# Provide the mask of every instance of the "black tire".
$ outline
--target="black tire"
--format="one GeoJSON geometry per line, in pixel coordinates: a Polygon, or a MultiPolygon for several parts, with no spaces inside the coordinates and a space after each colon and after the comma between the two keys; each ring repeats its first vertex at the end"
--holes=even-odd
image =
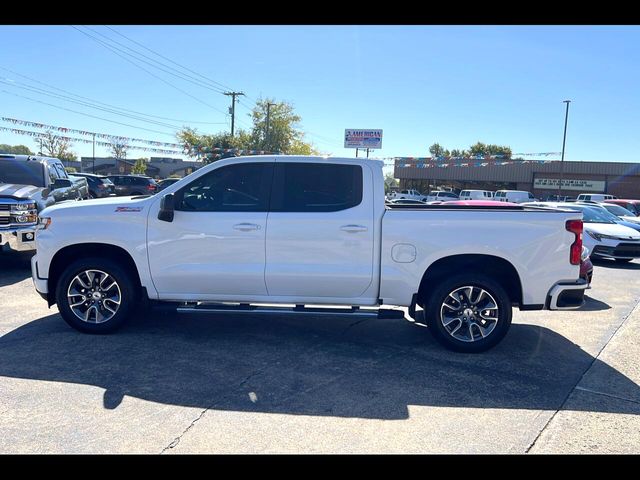
{"type": "MultiPolygon", "coordinates": [[[[114,261],[106,258],[89,257],[77,260],[69,265],[64,271],[60,277],[56,287],[56,301],[61,315],[67,324],[75,329],[84,333],[99,334],[105,334],[113,332],[123,325],[135,310],[138,296],[138,289],[130,272],[114,261]],[[101,323],[95,323],[84,321],[77,316],[71,308],[67,293],[71,283],[76,276],[87,270],[98,270],[107,274],[115,281],[120,291],[119,298],[120,304],[111,318],[101,323]]],[[[97,317],[97,312],[92,316],[97,317]]]]}
{"type": "MultiPolygon", "coordinates": [[[[489,277],[481,274],[471,273],[453,276],[440,281],[429,295],[426,303],[423,307],[428,330],[438,342],[448,349],[459,352],[470,353],[479,353],[491,349],[501,341],[507,333],[510,327],[512,318],[512,304],[509,297],[501,285],[489,277]],[[493,327],[486,336],[482,336],[484,331],[477,325],[473,326],[462,320],[456,322],[451,328],[456,330],[465,327],[466,333],[470,333],[468,342],[454,337],[443,323],[441,311],[453,311],[453,309],[446,310],[443,304],[450,294],[462,287],[468,286],[476,287],[483,290],[493,298],[497,306],[497,322],[486,323],[487,327],[494,323],[493,327]]],[[[482,302],[476,305],[489,305],[493,302],[485,303],[490,299],[486,296],[480,297],[481,292],[477,292],[475,301],[480,302],[479,298],[483,298],[482,302]]],[[[486,321],[477,317],[478,324],[486,321]]],[[[459,308],[464,307],[463,303],[459,302],[459,308]]],[[[457,305],[453,301],[451,305],[457,305]]]]}
{"type": "Polygon", "coordinates": [[[88,197],[88,199],[93,199],[97,198],[97,196],[94,192],[90,191],[88,197]]]}
{"type": "Polygon", "coordinates": [[[627,263],[632,261],[634,259],[623,259],[617,258],[614,260],[618,263],[627,263]]]}

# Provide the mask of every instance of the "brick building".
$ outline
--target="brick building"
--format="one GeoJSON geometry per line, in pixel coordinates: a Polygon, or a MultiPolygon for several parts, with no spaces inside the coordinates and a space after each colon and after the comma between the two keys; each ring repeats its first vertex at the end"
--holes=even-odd
{"type": "MultiPolygon", "coordinates": [[[[478,189],[489,190],[510,189],[531,191],[537,198],[543,198],[549,195],[557,194],[560,174],[560,161],[542,163],[513,161],[506,165],[499,165],[494,162],[484,166],[454,166],[451,160],[448,167],[426,166],[431,162],[422,162],[423,168],[419,162],[395,159],[394,177],[400,180],[400,189],[414,188],[424,193],[436,188],[446,186],[459,190],[464,189],[478,189]]],[[[565,195],[576,196],[581,193],[607,193],[622,198],[640,198],[640,163],[575,161],[564,161],[562,190],[565,195]]]]}

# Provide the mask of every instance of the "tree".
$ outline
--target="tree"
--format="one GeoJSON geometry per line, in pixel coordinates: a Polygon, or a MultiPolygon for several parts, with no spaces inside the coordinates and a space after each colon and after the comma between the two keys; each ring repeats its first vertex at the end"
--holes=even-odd
{"type": "Polygon", "coordinates": [[[132,167],[131,172],[133,174],[143,175],[146,174],[147,167],[147,163],[148,159],[146,158],[138,158],[134,166],[132,167]]]}
{"type": "Polygon", "coordinates": [[[273,99],[258,100],[251,114],[253,125],[250,132],[240,129],[233,138],[228,132],[222,132],[215,134],[202,134],[191,128],[185,128],[177,133],[177,138],[183,145],[185,153],[191,157],[200,158],[206,163],[237,155],[236,151],[232,152],[215,151],[217,149],[260,150],[290,154],[309,155],[315,155],[319,153],[312,144],[305,141],[304,134],[301,130],[297,129],[297,125],[301,118],[293,112],[293,106],[285,102],[275,103],[273,99]],[[269,135],[266,131],[266,116],[267,104],[271,104],[269,119],[269,135]]]}
{"type": "Polygon", "coordinates": [[[65,169],[67,173],[71,173],[72,174],[77,172],[77,169],[74,167],[72,167],[66,166],[65,169]]]}
{"type": "Polygon", "coordinates": [[[196,129],[186,128],[177,133],[177,138],[183,144],[184,150],[189,157],[202,158],[204,163],[209,163],[221,159],[237,155],[233,152],[225,152],[217,151],[214,149],[249,149],[251,144],[251,138],[250,134],[240,129],[233,138],[228,132],[215,134],[199,134],[196,129]]]}
{"type": "Polygon", "coordinates": [[[251,115],[253,124],[251,135],[252,139],[251,146],[255,149],[292,154],[300,152],[310,152],[301,154],[318,154],[317,150],[310,144],[304,141],[304,134],[298,127],[301,120],[300,116],[294,113],[294,108],[292,104],[283,101],[278,103],[273,99],[258,99],[251,115]],[[269,107],[269,123],[267,131],[267,111],[269,107]]]}
{"type": "Polygon", "coordinates": [[[444,155],[444,149],[440,144],[436,143],[435,143],[429,147],[429,151],[433,158],[434,157],[439,157],[444,155]]]}
{"type": "Polygon", "coordinates": [[[109,150],[113,157],[119,160],[127,158],[127,152],[129,148],[128,142],[119,138],[111,138],[109,150]]]}
{"type": "Polygon", "coordinates": [[[385,194],[389,193],[391,191],[392,187],[397,187],[399,184],[398,179],[394,178],[393,173],[389,172],[384,176],[384,184],[385,194]]]}
{"type": "Polygon", "coordinates": [[[453,157],[459,157],[463,156],[461,151],[457,149],[452,149],[450,155],[453,157]]]}
{"type": "Polygon", "coordinates": [[[42,135],[37,142],[38,144],[42,143],[42,154],[59,159],[64,162],[73,161],[77,159],[77,157],[71,150],[72,145],[71,141],[61,136],[56,135],[51,131],[49,130],[42,135]]]}
{"type": "Polygon", "coordinates": [[[23,145],[16,145],[0,144],[0,153],[5,154],[10,154],[31,155],[35,155],[27,146],[23,145]]]}
{"type": "Polygon", "coordinates": [[[469,149],[472,156],[476,156],[481,155],[485,156],[488,155],[501,155],[507,158],[511,158],[512,151],[510,147],[506,146],[501,146],[493,144],[485,144],[481,142],[477,142],[476,144],[472,145],[469,149]]]}

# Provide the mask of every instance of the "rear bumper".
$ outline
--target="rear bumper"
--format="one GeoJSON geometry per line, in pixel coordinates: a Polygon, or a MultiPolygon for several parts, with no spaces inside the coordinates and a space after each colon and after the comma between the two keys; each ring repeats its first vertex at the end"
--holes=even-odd
{"type": "Polygon", "coordinates": [[[583,277],[573,282],[560,282],[553,286],[550,290],[547,297],[546,308],[550,310],[569,310],[581,307],[584,303],[584,293],[589,284],[583,277]]]}
{"type": "Polygon", "coordinates": [[[15,227],[4,229],[0,228],[0,250],[8,249],[12,251],[35,251],[36,248],[35,243],[35,226],[29,226],[27,227],[15,227]]]}

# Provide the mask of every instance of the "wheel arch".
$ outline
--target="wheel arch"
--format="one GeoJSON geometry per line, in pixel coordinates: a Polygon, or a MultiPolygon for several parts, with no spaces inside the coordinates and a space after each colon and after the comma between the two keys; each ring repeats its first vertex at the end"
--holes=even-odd
{"type": "Polygon", "coordinates": [[[520,278],[516,269],[510,262],[498,256],[483,254],[462,254],[442,258],[432,263],[423,274],[418,288],[417,303],[423,306],[428,300],[432,285],[436,285],[440,279],[460,271],[490,276],[504,288],[514,306],[522,305],[522,286],[520,278]]]}
{"type": "Polygon", "coordinates": [[[78,244],[69,245],[59,250],[53,257],[49,268],[47,300],[50,306],[57,302],[55,300],[57,284],[66,266],[72,262],[82,258],[94,257],[107,258],[116,261],[132,274],[134,283],[139,288],[141,288],[140,274],[132,257],[124,248],[112,244],[94,243],[82,243],[78,244]]]}

